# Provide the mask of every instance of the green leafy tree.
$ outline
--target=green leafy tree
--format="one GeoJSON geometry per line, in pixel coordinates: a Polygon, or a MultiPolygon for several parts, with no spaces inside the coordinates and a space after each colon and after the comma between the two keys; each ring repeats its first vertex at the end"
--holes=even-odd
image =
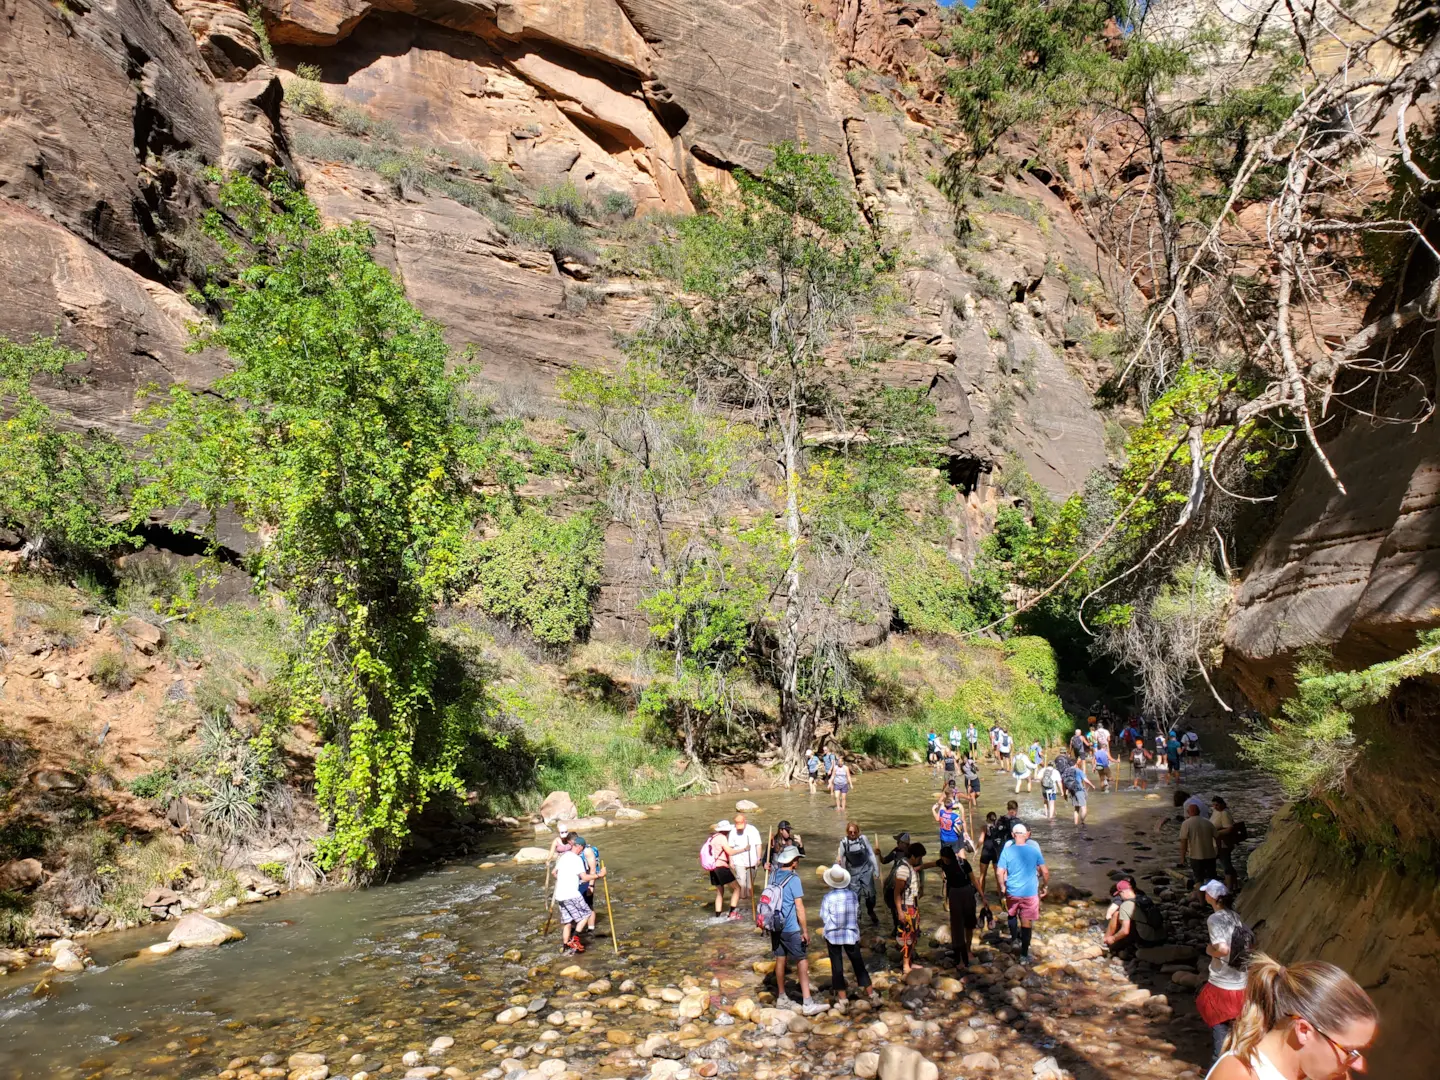
{"type": "Polygon", "coordinates": [[[201,395],[178,385],[146,409],[153,480],[142,492],[140,507],[197,505],[206,518],[200,525],[213,537],[218,515],[232,510],[262,541],[251,561],[259,584],[279,591],[300,625],[301,650],[290,676],[290,706],[295,718],[315,721],[325,742],[316,762],[316,795],[332,831],[319,848],[325,862],[369,874],[391,857],[407,835],[409,818],[437,793],[456,789],[474,713],[434,694],[437,653],[431,635],[432,603],[440,584],[453,574],[463,538],[479,508],[471,491],[493,466],[495,446],[467,424],[459,376],[446,371],[450,355],[439,328],[408,302],[392,274],[372,261],[370,231],[360,224],[325,228],[309,199],[278,180],[266,189],[244,178],[226,180],[204,230],[226,250],[231,281],[209,289],[219,320],[199,331],[195,346],[224,348],[235,368],[201,395]]]}
{"type": "Polygon", "coordinates": [[[50,555],[59,558],[93,556],[122,545],[139,543],[127,523],[130,492],[135,481],[135,469],[128,449],[101,429],[65,427],[35,390],[38,381],[78,387],[82,380],[67,373],[67,368],[83,363],[84,354],[61,345],[56,338],[38,336],[24,344],[0,337],[0,401],[5,402],[4,419],[0,421],[0,522],[20,534],[30,556],[50,555]]]}
{"type": "Polygon", "coordinates": [[[843,662],[843,650],[835,647],[833,622],[813,609],[824,597],[805,578],[821,566],[820,552],[806,549],[807,423],[844,407],[834,376],[823,370],[831,348],[861,355],[856,316],[876,305],[889,261],[827,159],[787,144],[776,147],[772,164],[759,175],[737,174],[737,194],[717,202],[714,212],[683,221],[673,262],[682,285],[701,300],[697,307],[672,303],[642,339],[662,364],[692,386],[712,388],[721,404],[744,412],[763,440],[778,477],[781,528],[786,550],[784,573],[777,585],[772,667],[780,699],[782,754],[788,773],[798,770],[810,744],[826,681],[815,662],[843,662]]]}

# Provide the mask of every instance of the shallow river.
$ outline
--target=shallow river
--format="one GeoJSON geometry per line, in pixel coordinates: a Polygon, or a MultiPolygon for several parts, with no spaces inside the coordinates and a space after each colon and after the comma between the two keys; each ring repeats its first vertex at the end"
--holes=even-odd
{"type": "MultiPolygon", "coordinates": [[[[480,1048],[494,1011],[537,994],[556,998],[559,935],[541,938],[543,868],[502,863],[480,870],[480,857],[367,890],[289,896],[239,909],[224,920],[245,931],[246,940],[216,949],[185,950],[165,958],[135,955],[168,933],[167,923],[89,941],[97,966],[77,975],[53,977],[46,994],[35,995],[38,970],[0,980],[0,1077],[213,1076],[235,1057],[312,1050],[327,1054],[334,1073],[388,1065],[385,1076],[403,1076],[400,1055],[446,1034],[457,1040],[442,1062],[474,1075],[499,1064],[499,1054],[480,1048]],[[503,955],[519,948],[519,962],[503,955]]],[[[811,797],[803,788],[689,799],[651,811],[648,819],[591,833],[607,864],[620,955],[610,946],[603,909],[595,942],[579,960],[593,978],[635,979],[641,986],[670,985],[685,977],[758,983],[751,964],[766,953],[749,923],[711,924],[712,893],[696,858],[711,821],[732,815],[735,800],[748,797],[762,807],[750,816],[763,834],[782,817],[791,820],[808,848],[803,874],[815,923],[821,889],[813,868],[832,860],[845,823],[822,792],[811,797]]],[[[1109,869],[1155,858],[1155,801],[1127,792],[1091,795],[1090,825],[1077,831],[1064,809],[1053,824],[1042,821],[1039,794],[1020,794],[1021,808],[1058,879],[1104,892],[1109,869]]],[[[848,813],[888,852],[894,832],[908,830],[934,850],[933,772],[918,767],[859,776],[848,813]]],[[[1185,785],[1192,792],[1225,794],[1251,826],[1263,825],[1279,801],[1272,788],[1245,773],[1203,767],[1185,785]]],[[[572,1062],[596,1061],[608,1049],[598,1037],[608,1027],[625,1026],[642,1035],[676,1022],[630,1011],[621,1020],[603,1018],[596,1032],[573,1029],[560,1044],[572,1062]]],[[[979,811],[1000,810],[1011,793],[1002,776],[987,770],[979,811]]],[[[496,858],[539,840],[519,831],[494,836],[496,858]]],[[[939,921],[939,901],[927,896],[926,922],[939,921]]]]}

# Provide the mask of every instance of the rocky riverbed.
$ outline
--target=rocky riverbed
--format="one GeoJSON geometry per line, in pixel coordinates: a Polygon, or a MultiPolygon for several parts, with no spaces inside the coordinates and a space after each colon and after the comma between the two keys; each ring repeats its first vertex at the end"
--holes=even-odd
{"type": "MultiPolygon", "coordinates": [[[[1005,939],[983,941],[970,971],[951,968],[938,896],[924,898],[923,967],[902,981],[894,942],[868,928],[863,942],[880,994],[810,1018],[774,1008],[773,968],[762,938],[744,923],[713,924],[695,855],[704,829],[735,797],[674,803],[641,822],[596,836],[611,872],[618,953],[609,940],[604,912],[591,948],[578,957],[560,956],[555,934],[541,938],[540,868],[459,864],[381,888],[245,906],[226,918],[247,934],[243,942],[158,956],[140,931],[94,940],[94,965],[73,975],[15,976],[0,986],[0,1077],[287,1077],[291,1080],[446,1077],[527,1080],[581,1077],[635,1078],[856,1076],[880,1078],[1098,1076],[1195,1077],[1208,1062],[1208,1034],[1193,1013],[1203,910],[1189,903],[1174,880],[1176,812],[1166,791],[1160,800],[1130,793],[1093,798],[1090,826],[1038,821],[1038,798],[1020,796],[1057,879],[1094,893],[1044,907],[1029,967],[1017,964],[1005,939]],[[1100,938],[1110,878],[1133,872],[1167,908],[1177,944],[1127,966],[1103,955],[1100,938]]],[[[929,776],[913,770],[863,779],[851,808],[873,836],[905,829],[928,838],[929,776]]],[[[812,867],[829,861],[843,824],[822,798],[766,791],[752,816],[765,826],[788,816],[805,835],[813,923],[821,888],[812,867]]],[[[1199,790],[1233,793],[1254,827],[1269,805],[1245,779],[1214,775],[1199,790]]],[[[812,973],[822,1000],[830,978],[818,931],[812,943],[812,973]]]]}

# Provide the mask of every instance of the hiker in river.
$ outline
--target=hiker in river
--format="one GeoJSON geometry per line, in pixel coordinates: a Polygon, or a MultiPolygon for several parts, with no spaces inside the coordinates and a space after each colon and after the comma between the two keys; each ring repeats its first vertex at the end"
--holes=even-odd
{"type": "Polygon", "coordinates": [[[585,881],[595,881],[595,875],[588,873],[583,855],[583,838],[570,834],[568,847],[557,856],[554,869],[555,881],[553,899],[559,910],[561,922],[561,936],[567,956],[583,952],[585,947],[578,936],[579,928],[593,916],[593,912],[582,896],[581,886],[585,881]]]}
{"type": "Polygon", "coordinates": [[[1073,809],[1073,818],[1075,826],[1080,826],[1085,823],[1088,813],[1086,787],[1094,791],[1095,787],[1085,772],[1083,758],[1062,771],[1062,784],[1073,809]]]}
{"type": "Polygon", "coordinates": [[[571,831],[567,825],[557,824],[557,835],[550,845],[547,861],[552,862],[560,855],[569,850],[571,831]]]}
{"type": "Polygon", "coordinates": [[[940,848],[953,850],[958,854],[961,850],[965,832],[964,819],[954,800],[949,793],[945,791],[937,803],[932,806],[932,816],[938,824],[940,848]]]}
{"type": "Polygon", "coordinates": [[[1131,752],[1131,767],[1132,773],[1131,790],[1146,790],[1147,786],[1146,772],[1149,753],[1142,738],[1134,742],[1131,752]]]}
{"type": "Polygon", "coordinates": [[[1208,945],[1206,951],[1210,958],[1206,982],[1197,995],[1196,1002],[1197,1011],[1212,1033],[1214,1060],[1218,1060],[1235,1021],[1242,1011],[1249,955],[1254,946],[1254,936],[1233,909],[1234,895],[1221,881],[1211,879],[1200,888],[1212,911],[1207,919],[1208,945]]]}
{"type": "Polygon", "coordinates": [[[895,847],[881,859],[883,863],[892,866],[883,883],[884,901],[891,915],[894,931],[898,934],[899,926],[899,912],[895,902],[894,882],[897,868],[907,859],[912,837],[908,832],[894,834],[895,847]]]}
{"type": "MultiPolygon", "coordinates": [[[[822,876],[829,890],[822,899],[820,913],[831,966],[832,979],[831,986],[838,1002],[846,1002],[848,989],[843,966],[845,957],[849,958],[859,990],[868,998],[874,998],[874,993],[859,943],[858,903],[851,872],[839,864],[828,867],[822,876]]],[[[873,897],[870,911],[873,917],[873,897]]]]}
{"type": "Polygon", "coordinates": [[[847,797],[853,786],[851,767],[838,757],[830,775],[830,789],[834,796],[834,808],[838,811],[843,813],[847,807],[847,797]]]}
{"type": "Polygon", "coordinates": [[[833,748],[827,748],[821,759],[822,765],[822,776],[828,785],[831,779],[832,774],[839,757],[833,748]]]}
{"type": "Polygon", "coordinates": [[[1041,767],[1039,774],[1045,809],[1045,816],[1048,821],[1054,821],[1059,794],[1062,787],[1062,779],[1059,770],[1052,764],[1046,764],[1041,767]]]}
{"type": "Polygon", "coordinates": [[[1012,760],[1011,773],[1015,781],[1015,793],[1019,795],[1022,782],[1026,785],[1027,792],[1033,791],[1033,779],[1035,771],[1035,762],[1022,750],[1014,753],[1012,760]]]}
{"type": "Polygon", "coordinates": [[[1110,789],[1110,779],[1112,774],[1113,764],[1109,753],[1108,740],[1106,744],[1096,746],[1094,752],[1094,762],[1097,776],[1102,782],[1102,793],[1108,793],[1110,789]]]}
{"type": "Polygon", "coordinates": [[[1014,741],[1008,730],[1002,728],[997,743],[997,748],[999,755],[999,763],[1001,770],[1009,770],[1011,766],[1011,755],[1014,749],[1014,741]]]}
{"type": "Polygon", "coordinates": [[[851,877],[849,887],[865,905],[873,925],[878,926],[879,922],[875,907],[877,896],[876,882],[879,872],[879,858],[870,842],[861,831],[857,822],[847,822],[845,837],[840,841],[835,862],[846,869],[851,877]]]}
{"type": "Polygon", "coordinates": [[[995,864],[1007,843],[1011,840],[1013,826],[1018,820],[1018,801],[1010,800],[1007,804],[1006,814],[998,816],[992,811],[986,814],[986,827],[982,841],[980,855],[981,873],[979,889],[982,904],[986,904],[985,895],[985,884],[990,866],[995,864]]]}
{"type": "Polygon", "coordinates": [[[1175,730],[1171,728],[1166,738],[1166,754],[1167,768],[1173,781],[1178,783],[1181,776],[1182,763],[1181,758],[1181,745],[1175,730]]]}
{"type": "MultiPolygon", "coordinates": [[[[729,820],[721,820],[712,826],[711,834],[701,851],[701,866],[708,871],[711,884],[715,886],[714,912],[717,918],[722,917],[724,909],[724,890],[735,883],[736,878],[731,863],[732,858],[729,848],[729,838],[733,826],[729,820]]],[[[740,916],[738,910],[738,890],[733,892],[729,915],[730,920],[738,920],[740,916]]]]}
{"type": "Polygon", "coordinates": [[[964,783],[964,796],[968,798],[973,808],[978,802],[981,788],[980,769],[972,753],[967,753],[961,765],[961,773],[964,783]]]}
{"type": "Polygon", "coordinates": [[[919,933],[918,905],[920,892],[921,868],[926,852],[924,845],[919,843],[911,843],[905,859],[897,861],[893,878],[892,892],[898,917],[896,937],[901,949],[902,965],[902,975],[909,974],[919,933]]]}
{"type": "Polygon", "coordinates": [[[1080,728],[1076,728],[1069,742],[1070,752],[1077,762],[1084,759],[1087,749],[1087,742],[1080,728]]]}
{"type": "Polygon", "coordinates": [[[1243,1008],[1233,1026],[1222,1056],[1207,1075],[1206,1080],[1344,1080],[1354,1071],[1365,1072],[1365,1055],[1376,1034],[1379,1013],[1367,993],[1339,967],[1320,961],[1303,961],[1284,966],[1264,953],[1255,953],[1249,962],[1243,1008]]]}
{"type": "Polygon", "coordinates": [[[806,765],[807,777],[809,788],[809,794],[816,794],[816,785],[821,765],[820,759],[813,749],[807,758],[806,765]]]}
{"type": "Polygon", "coordinates": [[[1217,866],[1216,830],[1214,824],[1200,812],[1196,805],[1187,803],[1185,809],[1186,816],[1179,833],[1181,865],[1188,865],[1197,887],[1215,877],[1217,866]]]}
{"type": "Polygon", "coordinates": [[[814,1015],[827,1010],[827,1006],[814,1001],[811,995],[807,955],[809,938],[802,886],[796,865],[801,853],[793,844],[778,852],[775,859],[777,869],[766,889],[761,914],[771,929],[772,954],[776,962],[776,1008],[793,1009],[796,1005],[786,994],[785,973],[787,961],[794,961],[802,997],[801,1010],[805,1015],[814,1015]]]}
{"type": "Polygon", "coordinates": [[[962,733],[957,725],[953,725],[949,733],[949,746],[952,752],[958,757],[961,751],[962,733]]]}
{"type": "Polygon", "coordinates": [[[581,896],[592,911],[587,921],[576,929],[577,934],[594,931],[597,915],[594,899],[594,881],[604,878],[606,871],[601,865],[598,849],[595,845],[588,843],[583,837],[575,836],[574,841],[580,845],[582,858],[585,863],[586,875],[581,882],[581,896]]]}
{"type": "Polygon", "coordinates": [[[1228,808],[1228,804],[1224,798],[1217,796],[1212,799],[1212,812],[1209,818],[1216,831],[1217,868],[1223,875],[1224,884],[1233,892],[1238,882],[1238,876],[1233,860],[1233,854],[1240,838],[1240,832],[1228,808]]]}
{"type": "Polygon", "coordinates": [[[978,923],[978,893],[975,886],[972,864],[952,848],[942,847],[935,865],[944,874],[946,903],[952,940],[952,949],[958,966],[968,968],[971,962],[974,933],[978,923]]]}
{"type": "Polygon", "coordinates": [[[990,754],[993,762],[999,762],[999,750],[1000,728],[998,724],[993,724],[989,730],[990,754]]]}
{"type": "Polygon", "coordinates": [[[972,722],[968,724],[966,731],[966,748],[967,756],[973,756],[977,752],[979,743],[976,725],[972,722]]]}
{"type": "Polygon", "coordinates": [[[1199,743],[1199,737],[1192,727],[1187,729],[1181,738],[1182,751],[1187,761],[1198,763],[1200,754],[1199,743]]]}
{"type": "Polygon", "coordinates": [[[794,847],[802,857],[806,853],[803,841],[799,834],[794,832],[789,821],[783,819],[777,824],[775,833],[771,840],[769,849],[766,855],[765,868],[773,872],[775,866],[778,853],[788,847],[794,847]]]}
{"type": "Polygon", "coordinates": [[[942,756],[939,738],[936,732],[932,731],[927,734],[927,754],[926,761],[932,764],[938,766],[942,756]]]}
{"type": "Polygon", "coordinates": [[[1109,915],[1106,931],[1102,938],[1104,944],[1109,947],[1111,955],[1132,956],[1137,948],[1163,944],[1166,937],[1163,915],[1148,896],[1138,893],[1130,879],[1122,879],[1115,884],[1116,903],[1109,915]]]}
{"type": "Polygon", "coordinates": [[[946,788],[956,781],[958,763],[955,751],[947,747],[943,752],[943,772],[946,788]]]}
{"type": "Polygon", "coordinates": [[[736,813],[733,825],[728,837],[728,848],[731,858],[731,868],[735,878],[734,889],[731,905],[732,912],[739,906],[740,902],[749,898],[753,892],[755,868],[760,865],[762,842],[758,829],[749,823],[745,813],[736,813]]]}
{"type": "Polygon", "coordinates": [[[1038,843],[1030,838],[1028,827],[1022,822],[1015,822],[1012,828],[1012,840],[1003,850],[996,864],[997,883],[1004,898],[1013,936],[1017,920],[1019,924],[1020,963],[1029,962],[1034,920],[1038,920],[1040,900],[1048,890],[1049,871],[1038,843]]]}

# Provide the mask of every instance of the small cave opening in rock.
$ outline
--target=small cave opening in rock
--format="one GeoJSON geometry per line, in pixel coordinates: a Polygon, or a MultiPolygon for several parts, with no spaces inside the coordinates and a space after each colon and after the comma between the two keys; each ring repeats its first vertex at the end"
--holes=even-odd
{"type": "Polygon", "coordinates": [[[982,459],[966,455],[955,454],[947,458],[944,467],[947,482],[960,493],[968,496],[976,490],[980,482],[981,475],[991,471],[990,463],[982,459]]]}

